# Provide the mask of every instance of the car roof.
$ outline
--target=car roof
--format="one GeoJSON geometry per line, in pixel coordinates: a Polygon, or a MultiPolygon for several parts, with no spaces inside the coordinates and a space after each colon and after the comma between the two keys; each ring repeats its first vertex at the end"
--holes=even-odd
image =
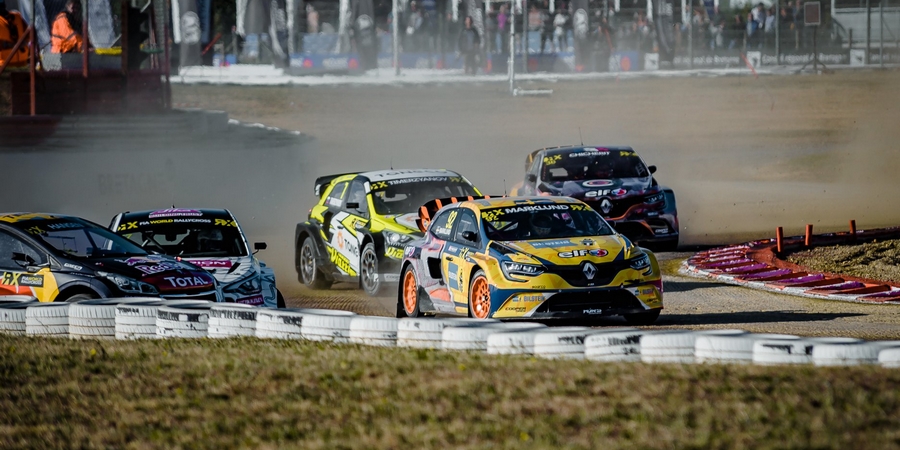
{"type": "Polygon", "coordinates": [[[546,155],[552,155],[577,152],[586,150],[591,151],[595,150],[600,151],[606,150],[613,151],[634,151],[632,147],[628,146],[591,146],[580,145],[576,146],[571,146],[551,148],[542,149],[541,151],[546,155]]]}
{"type": "Polygon", "coordinates": [[[444,169],[391,169],[387,170],[372,171],[359,173],[359,175],[367,178],[371,181],[386,181],[417,177],[437,177],[460,176],[458,173],[444,169]]]}
{"type": "Polygon", "coordinates": [[[36,221],[45,220],[56,220],[60,219],[79,220],[91,222],[79,217],[52,213],[12,212],[14,213],[0,213],[0,224],[5,224],[17,229],[23,229],[27,228],[36,221]]]}
{"type": "Polygon", "coordinates": [[[195,218],[218,219],[234,220],[233,215],[227,209],[199,209],[177,208],[168,208],[168,209],[127,212],[122,213],[121,221],[149,220],[153,219],[174,218],[195,218]]]}
{"type": "Polygon", "coordinates": [[[569,197],[557,196],[519,196],[515,197],[500,197],[475,200],[463,202],[460,206],[466,205],[472,207],[477,210],[501,207],[508,207],[528,205],[551,204],[580,204],[580,201],[569,197]]]}

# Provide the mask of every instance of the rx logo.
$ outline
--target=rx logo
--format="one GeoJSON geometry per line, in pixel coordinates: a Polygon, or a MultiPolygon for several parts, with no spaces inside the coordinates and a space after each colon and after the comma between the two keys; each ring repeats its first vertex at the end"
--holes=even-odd
{"type": "Polygon", "coordinates": [[[134,229],[138,228],[137,224],[139,223],[136,221],[133,222],[123,223],[119,226],[117,231],[122,231],[134,229]]]}
{"type": "Polygon", "coordinates": [[[543,160],[544,164],[548,165],[552,165],[559,161],[561,159],[561,155],[557,154],[559,155],[548,156],[544,157],[543,160]]]}
{"type": "Polygon", "coordinates": [[[481,214],[483,219],[490,222],[495,221],[500,218],[503,214],[502,210],[496,210],[494,211],[486,211],[481,214]]]}
{"type": "Polygon", "coordinates": [[[379,181],[372,184],[372,188],[373,190],[378,189],[384,189],[388,187],[388,186],[387,182],[383,181],[379,181]]]}
{"type": "Polygon", "coordinates": [[[225,226],[236,227],[236,224],[234,220],[219,219],[215,219],[214,225],[219,226],[225,226]]]}

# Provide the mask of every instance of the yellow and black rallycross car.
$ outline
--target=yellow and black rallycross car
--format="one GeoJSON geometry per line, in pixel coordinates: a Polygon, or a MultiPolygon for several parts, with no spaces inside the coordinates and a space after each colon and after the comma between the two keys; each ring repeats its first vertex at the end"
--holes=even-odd
{"type": "Polygon", "coordinates": [[[397,317],[436,313],[468,316],[480,319],[535,319],[576,318],[621,315],[631,324],[649,324],[657,319],[663,306],[663,285],[657,260],[652,253],[635,245],[627,238],[615,232],[600,215],[581,201],[566,197],[537,196],[484,199],[445,199],[422,206],[420,223],[428,228],[424,237],[410,243],[405,248],[398,294],[397,317]]]}
{"type": "Polygon", "coordinates": [[[414,238],[422,235],[416,223],[419,207],[433,198],[480,195],[479,191],[460,174],[446,170],[424,169],[387,170],[326,176],[317,179],[315,188],[319,201],[310,211],[308,221],[297,224],[295,236],[295,264],[299,281],[312,288],[323,289],[330,287],[335,282],[358,282],[369,295],[379,295],[388,283],[396,283],[404,246],[414,238]]]}

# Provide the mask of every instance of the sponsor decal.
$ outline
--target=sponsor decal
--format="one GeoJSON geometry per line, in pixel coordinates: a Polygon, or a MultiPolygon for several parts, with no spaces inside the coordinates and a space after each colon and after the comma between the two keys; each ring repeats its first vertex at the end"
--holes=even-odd
{"type": "Polygon", "coordinates": [[[82,270],[83,267],[82,266],[70,263],[64,263],[63,265],[64,267],[79,271],[82,270]]]}
{"type": "Polygon", "coordinates": [[[586,315],[597,315],[602,314],[603,310],[599,308],[593,308],[589,309],[585,309],[582,313],[586,315]]]}
{"type": "Polygon", "coordinates": [[[330,259],[338,268],[338,269],[351,276],[357,276],[355,270],[353,270],[347,257],[346,257],[340,253],[332,247],[326,247],[330,257],[330,259]]]}
{"type": "Polygon", "coordinates": [[[78,223],[64,222],[59,222],[57,223],[52,223],[46,224],[43,226],[51,230],[82,229],[83,225],[78,223]]]}
{"type": "Polygon", "coordinates": [[[614,182],[610,180],[590,180],[582,183],[582,186],[587,187],[600,187],[611,186],[615,183],[614,182]]]}
{"type": "Polygon", "coordinates": [[[247,297],[235,300],[235,303],[247,304],[252,305],[260,305],[264,303],[264,299],[262,295],[254,295],[256,296],[247,297]]]}
{"type": "Polygon", "coordinates": [[[202,212],[195,210],[190,209],[170,208],[172,209],[167,209],[155,211],[150,213],[148,217],[151,219],[158,218],[170,217],[187,216],[202,216],[202,212]]]}
{"type": "Polygon", "coordinates": [[[608,255],[608,251],[604,249],[582,249],[580,250],[569,251],[563,252],[559,252],[557,257],[564,258],[574,258],[590,256],[599,257],[603,257],[608,255]]]}
{"type": "Polygon", "coordinates": [[[621,196],[626,195],[628,191],[624,189],[618,188],[620,189],[609,189],[588,191],[584,193],[584,197],[589,198],[601,197],[608,195],[617,196],[621,196]]]}
{"type": "Polygon", "coordinates": [[[587,157],[602,156],[608,156],[610,153],[604,150],[602,151],[595,149],[585,149],[584,148],[585,152],[571,153],[567,156],[570,158],[587,157]]]}
{"type": "Polygon", "coordinates": [[[151,275],[169,271],[174,271],[186,269],[190,268],[183,264],[166,261],[157,261],[146,258],[138,257],[132,257],[122,261],[126,265],[134,267],[138,270],[147,275],[151,275]]]}
{"type": "Polygon", "coordinates": [[[231,260],[189,260],[189,262],[202,268],[231,268],[233,264],[231,260]]]}
{"type": "Polygon", "coordinates": [[[613,205],[610,199],[608,198],[603,198],[601,201],[599,206],[602,213],[606,215],[610,213],[612,209],[613,205]]]}
{"type": "Polygon", "coordinates": [[[4,272],[2,278],[0,280],[0,284],[8,286],[37,287],[43,287],[43,275],[30,275],[25,273],[15,272],[4,272]]]}
{"type": "MultiPolygon", "coordinates": [[[[372,184],[371,189],[374,191],[386,189],[389,186],[414,183],[435,182],[440,182],[455,181],[449,177],[443,176],[432,176],[430,177],[423,177],[405,178],[393,180],[376,182],[372,184]]],[[[459,178],[455,179],[459,181],[459,178]]]]}
{"type": "Polygon", "coordinates": [[[653,228],[654,234],[667,234],[668,232],[668,228],[653,228]]]}
{"type": "Polygon", "coordinates": [[[556,154],[558,155],[546,156],[543,159],[543,163],[548,166],[553,165],[556,163],[561,160],[562,155],[556,154]]]}
{"type": "Polygon", "coordinates": [[[414,246],[407,246],[404,250],[404,257],[417,258],[420,252],[418,248],[414,246]]]}
{"type": "Polygon", "coordinates": [[[640,343],[640,334],[630,335],[621,338],[617,337],[611,337],[607,339],[608,345],[613,346],[620,346],[638,344],[640,343]]]}
{"type": "Polygon", "coordinates": [[[138,229],[138,221],[134,221],[130,222],[124,222],[118,226],[117,231],[124,231],[134,229],[138,229]]]}
{"type": "Polygon", "coordinates": [[[632,151],[619,151],[619,156],[622,157],[635,157],[637,156],[636,152],[632,151]]]}
{"type": "Polygon", "coordinates": [[[651,204],[656,203],[658,203],[664,201],[664,194],[662,193],[658,193],[658,194],[647,196],[645,199],[645,203],[651,204]]]}
{"type": "Polygon", "coordinates": [[[388,247],[386,250],[385,255],[390,258],[395,259],[402,259],[404,255],[404,251],[399,248],[395,247],[388,247]]]}
{"type": "Polygon", "coordinates": [[[571,240],[567,239],[558,239],[554,240],[542,241],[528,242],[535,248],[551,248],[564,246],[568,246],[572,245],[571,240]]]}
{"type": "Polygon", "coordinates": [[[592,280],[596,275],[598,271],[594,265],[590,263],[585,263],[582,270],[587,280],[592,280]]]}
{"type": "Polygon", "coordinates": [[[574,344],[579,345],[584,344],[584,339],[585,341],[586,336],[582,335],[578,335],[574,336],[558,336],[558,343],[563,344],[574,344]]]}
{"type": "Polygon", "coordinates": [[[237,223],[233,220],[227,219],[215,219],[214,224],[216,226],[237,227],[237,223]]]}
{"type": "Polygon", "coordinates": [[[164,277],[163,279],[169,282],[172,287],[200,287],[209,286],[212,284],[210,281],[200,277],[189,277],[164,277]]]}

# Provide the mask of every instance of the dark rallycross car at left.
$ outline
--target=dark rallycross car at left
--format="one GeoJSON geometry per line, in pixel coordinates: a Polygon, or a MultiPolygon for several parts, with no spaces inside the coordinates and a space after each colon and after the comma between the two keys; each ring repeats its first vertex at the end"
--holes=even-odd
{"type": "Polygon", "coordinates": [[[73,301],[97,298],[138,296],[143,297],[160,297],[167,300],[180,299],[220,301],[215,277],[195,265],[168,256],[150,254],[139,246],[97,224],[78,217],[55,214],[31,213],[0,214],[0,295],[29,295],[43,302],[62,301],[73,301]]]}

